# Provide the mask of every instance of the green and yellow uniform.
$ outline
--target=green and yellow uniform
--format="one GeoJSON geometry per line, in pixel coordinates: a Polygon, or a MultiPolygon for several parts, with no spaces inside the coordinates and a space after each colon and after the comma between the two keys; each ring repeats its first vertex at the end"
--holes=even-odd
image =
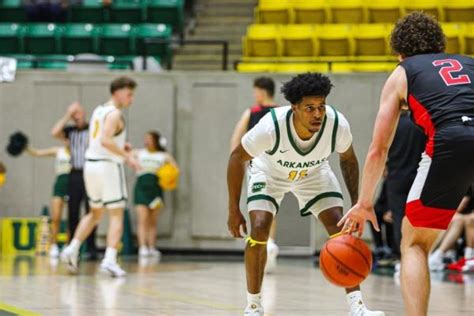
{"type": "Polygon", "coordinates": [[[137,174],[138,177],[134,189],[134,205],[144,205],[151,209],[155,209],[163,205],[163,191],[158,182],[157,172],[161,166],[166,163],[167,157],[165,152],[151,152],[146,149],[142,149],[138,151],[137,157],[142,169],[137,174]]]}
{"type": "Polygon", "coordinates": [[[69,149],[65,147],[61,147],[56,154],[55,161],[55,170],[56,178],[53,189],[53,196],[58,197],[63,199],[68,196],[69,174],[71,170],[71,158],[70,154],[69,149]]]}

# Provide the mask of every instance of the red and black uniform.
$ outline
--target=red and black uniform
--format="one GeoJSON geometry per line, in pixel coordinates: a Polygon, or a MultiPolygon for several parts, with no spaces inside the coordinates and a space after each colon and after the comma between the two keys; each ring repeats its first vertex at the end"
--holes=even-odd
{"type": "Polygon", "coordinates": [[[269,113],[271,108],[277,107],[277,105],[255,105],[250,108],[250,118],[248,126],[248,130],[252,129],[260,120],[262,118],[268,113],[269,113]]]}
{"type": "Polygon", "coordinates": [[[427,137],[426,147],[421,160],[416,177],[409,193],[406,209],[406,214],[412,225],[419,227],[446,229],[450,222],[460,202],[467,191],[474,178],[474,59],[465,56],[440,53],[419,55],[409,57],[400,64],[406,72],[408,86],[407,101],[412,113],[412,118],[417,125],[422,128],[427,137]]]}

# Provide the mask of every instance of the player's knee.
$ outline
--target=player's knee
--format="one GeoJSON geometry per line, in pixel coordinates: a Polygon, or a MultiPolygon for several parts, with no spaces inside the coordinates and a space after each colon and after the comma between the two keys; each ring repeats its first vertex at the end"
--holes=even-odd
{"type": "Polygon", "coordinates": [[[101,218],[102,220],[103,215],[103,211],[102,210],[98,210],[95,209],[91,210],[91,215],[94,222],[96,223],[100,222],[101,218]]]}
{"type": "Polygon", "coordinates": [[[260,241],[264,241],[268,240],[270,231],[271,223],[271,221],[269,221],[263,218],[257,218],[253,221],[252,226],[252,237],[257,240],[260,241]]]}

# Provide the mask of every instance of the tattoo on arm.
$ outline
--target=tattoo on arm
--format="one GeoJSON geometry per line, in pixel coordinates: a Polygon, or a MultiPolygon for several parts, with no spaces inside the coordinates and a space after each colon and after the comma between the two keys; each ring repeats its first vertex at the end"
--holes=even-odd
{"type": "Polygon", "coordinates": [[[340,165],[345,183],[350,195],[352,204],[353,206],[357,203],[359,191],[359,167],[357,158],[351,146],[348,151],[340,156],[340,165]]]}

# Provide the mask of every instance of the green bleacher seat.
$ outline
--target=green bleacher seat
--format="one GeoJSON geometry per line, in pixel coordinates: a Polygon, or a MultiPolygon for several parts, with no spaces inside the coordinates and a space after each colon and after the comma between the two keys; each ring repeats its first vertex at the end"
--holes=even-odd
{"type": "Polygon", "coordinates": [[[108,64],[108,69],[111,70],[127,70],[132,69],[132,65],[133,61],[136,56],[108,56],[106,60],[107,60],[108,64]]]}
{"type": "Polygon", "coordinates": [[[61,45],[63,54],[69,54],[74,55],[84,53],[93,53],[97,51],[97,36],[98,34],[97,27],[92,24],[76,24],[66,24],[62,33],[61,40],[61,45]]]}
{"type": "Polygon", "coordinates": [[[58,27],[55,23],[36,23],[26,25],[25,33],[24,38],[24,49],[25,53],[32,54],[53,54],[59,52],[58,38],[59,34],[58,27]]]}
{"type": "Polygon", "coordinates": [[[33,55],[20,54],[16,54],[14,55],[7,55],[7,57],[9,57],[17,59],[17,69],[30,69],[34,68],[35,64],[33,55]]]}
{"type": "Polygon", "coordinates": [[[0,0],[0,22],[26,22],[26,12],[22,4],[22,0],[0,0]]]}
{"type": "Polygon", "coordinates": [[[81,4],[72,5],[70,11],[70,17],[71,22],[84,23],[101,23],[109,21],[108,10],[104,6],[101,0],[84,0],[81,4]]]}
{"type": "Polygon", "coordinates": [[[104,24],[101,29],[99,33],[100,42],[99,43],[99,50],[100,54],[105,55],[111,55],[115,56],[126,55],[131,55],[135,54],[135,49],[131,31],[132,29],[130,24],[104,24]]]}
{"type": "Polygon", "coordinates": [[[22,50],[20,36],[20,26],[15,23],[0,23],[0,54],[8,54],[21,53],[22,50]]]}
{"type": "Polygon", "coordinates": [[[143,21],[146,13],[146,4],[145,0],[114,0],[110,8],[110,18],[111,22],[116,23],[139,23],[143,21]]]}
{"type": "MultiPolygon", "coordinates": [[[[137,54],[142,55],[145,53],[145,47],[144,40],[147,38],[157,39],[170,40],[172,36],[172,30],[170,26],[163,24],[142,24],[137,26],[134,30],[136,41],[137,54]]],[[[158,56],[162,59],[168,61],[170,60],[172,52],[169,43],[157,43],[155,44],[148,44],[146,48],[146,52],[148,56],[158,56]]]]}
{"type": "Polygon", "coordinates": [[[149,0],[147,8],[147,21],[151,23],[159,23],[170,24],[174,31],[181,32],[183,31],[184,19],[184,0],[149,0]]]}
{"type": "Polygon", "coordinates": [[[68,67],[68,63],[73,60],[73,57],[69,55],[36,55],[37,60],[38,59],[36,63],[36,67],[41,69],[56,70],[66,70],[68,67]]]}

